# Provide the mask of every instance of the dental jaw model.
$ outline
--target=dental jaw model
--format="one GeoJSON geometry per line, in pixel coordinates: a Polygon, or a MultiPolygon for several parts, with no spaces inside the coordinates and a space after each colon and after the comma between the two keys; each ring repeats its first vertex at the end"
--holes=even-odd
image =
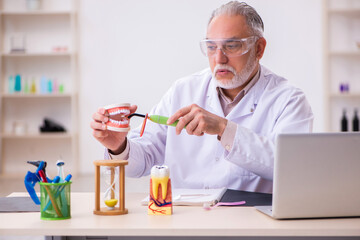
{"type": "Polygon", "coordinates": [[[127,132],[130,130],[128,117],[130,113],[130,104],[128,103],[124,103],[120,104],[114,104],[104,107],[106,111],[106,115],[110,118],[108,122],[106,122],[107,128],[108,130],[120,132],[127,132]]]}
{"type": "Polygon", "coordinates": [[[148,215],[172,215],[172,198],[171,183],[171,179],[169,178],[170,172],[168,167],[164,165],[162,166],[155,165],[151,170],[150,187],[150,196],[148,206],[148,215]]]}

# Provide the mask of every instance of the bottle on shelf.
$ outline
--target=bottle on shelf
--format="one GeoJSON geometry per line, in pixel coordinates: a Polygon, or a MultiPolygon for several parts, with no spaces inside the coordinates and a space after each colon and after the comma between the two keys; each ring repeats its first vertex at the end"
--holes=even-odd
{"type": "Polygon", "coordinates": [[[54,78],[53,81],[53,93],[56,93],[54,94],[58,93],[58,87],[57,78],[54,78]]]}
{"type": "Polygon", "coordinates": [[[37,92],[36,85],[36,79],[34,78],[33,77],[30,89],[30,93],[34,93],[33,94],[37,92]]]}
{"type": "Polygon", "coordinates": [[[354,115],[352,122],[352,130],[355,131],[359,131],[359,120],[357,112],[357,108],[356,110],[355,108],[354,115]]]}
{"type": "Polygon", "coordinates": [[[61,82],[58,86],[58,92],[62,94],[63,92],[64,94],[64,84],[62,83],[61,82]]]}
{"type": "Polygon", "coordinates": [[[47,91],[48,93],[52,93],[53,91],[53,83],[51,79],[48,79],[47,85],[48,87],[47,91]]]}
{"type": "Polygon", "coordinates": [[[30,90],[29,87],[29,80],[28,79],[24,79],[24,90],[23,90],[25,94],[28,94],[30,90]]]}
{"type": "Polygon", "coordinates": [[[349,83],[347,82],[344,82],[340,83],[340,88],[339,86],[340,93],[349,93],[350,87],[349,88],[349,83]]]}
{"type": "Polygon", "coordinates": [[[46,94],[48,92],[48,88],[47,79],[45,76],[42,76],[40,82],[40,93],[42,94],[46,94]]]}
{"type": "Polygon", "coordinates": [[[8,87],[8,93],[12,94],[13,92],[14,94],[15,86],[15,81],[13,76],[11,76],[13,75],[9,76],[8,87]]]}
{"type": "Polygon", "coordinates": [[[21,92],[21,75],[19,74],[18,73],[15,77],[15,86],[14,88],[15,92],[21,92]]]}
{"type": "Polygon", "coordinates": [[[347,132],[348,130],[348,120],[346,114],[346,109],[343,110],[343,115],[341,119],[341,131],[343,132],[347,132]]]}

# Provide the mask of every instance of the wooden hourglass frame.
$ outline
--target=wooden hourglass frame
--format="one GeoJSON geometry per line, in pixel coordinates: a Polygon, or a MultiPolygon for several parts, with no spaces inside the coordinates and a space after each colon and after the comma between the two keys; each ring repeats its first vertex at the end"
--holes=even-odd
{"type": "MultiPolygon", "coordinates": [[[[127,214],[128,210],[125,207],[125,166],[129,162],[125,160],[97,160],[93,162],[95,166],[95,208],[93,213],[97,215],[118,215],[127,214]],[[115,175],[115,167],[119,167],[119,199],[118,203],[119,207],[114,207],[114,209],[109,209],[105,207],[101,208],[100,207],[100,167],[111,167],[111,185],[114,181],[115,175]]],[[[114,197],[115,191],[111,190],[112,197],[114,197]]]]}

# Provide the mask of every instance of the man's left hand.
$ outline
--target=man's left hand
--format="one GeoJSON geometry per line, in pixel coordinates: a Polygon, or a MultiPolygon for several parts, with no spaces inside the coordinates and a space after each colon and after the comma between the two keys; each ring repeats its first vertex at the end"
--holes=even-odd
{"type": "Polygon", "coordinates": [[[179,121],[176,127],[176,134],[179,135],[184,128],[184,127],[189,135],[201,136],[205,133],[212,135],[217,135],[221,137],[224,131],[227,124],[227,119],[218,116],[207,111],[195,104],[191,105],[180,109],[168,119],[167,124],[171,124],[178,120],[179,121]]]}

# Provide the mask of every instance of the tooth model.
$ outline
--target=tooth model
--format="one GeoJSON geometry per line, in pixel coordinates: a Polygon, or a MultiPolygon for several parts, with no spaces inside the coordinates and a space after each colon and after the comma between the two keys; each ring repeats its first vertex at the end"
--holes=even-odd
{"type": "Polygon", "coordinates": [[[172,215],[172,202],[171,181],[169,177],[170,172],[168,167],[164,165],[162,166],[155,165],[151,170],[150,187],[150,195],[148,207],[148,215],[172,215]]]}
{"type": "Polygon", "coordinates": [[[106,121],[107,128],[108,130],[120,132],[127,132],[130,130],[128,117],[130,113],[130,104],[128,103],[124,103],[120,104],[114,104],[104,107],[109,117],[109,121],[107,123],[106,121]]]}

